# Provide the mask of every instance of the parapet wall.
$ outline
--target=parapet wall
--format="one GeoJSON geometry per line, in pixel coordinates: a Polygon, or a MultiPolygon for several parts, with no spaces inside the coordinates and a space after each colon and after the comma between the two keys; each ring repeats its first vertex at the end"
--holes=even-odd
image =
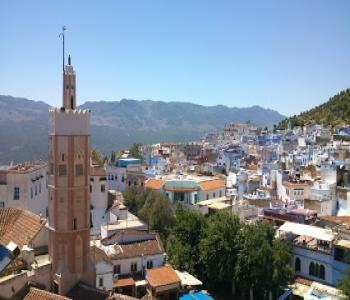
{"type": "Polygon", "coordinates": [[[86,110],[78,109],[74,110],[68,109],[49,108],[49,135],[90,135],[90,110],[86,110]]]}

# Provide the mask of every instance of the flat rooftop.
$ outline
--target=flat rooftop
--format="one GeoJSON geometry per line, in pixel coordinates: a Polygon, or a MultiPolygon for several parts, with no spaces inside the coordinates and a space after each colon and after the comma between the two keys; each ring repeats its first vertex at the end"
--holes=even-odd
{"type": "Polygon", "coordinates": [[[0,167],[0,172],[3,173],[14,173],[23,174],[32,172],[38,170],[47,166],[47,163],[31,163],[27,162],[29,163],[16,164],[18,165],[10,166],[4,166],[0,167]]]}
{"type": "Polygon", "coordinates": [[[290,222],[286,222],[281,226],[279,227],[278,231],[279,235],[282,232],[286,232],[291,233],[295,235],[310,237],[315,239],[324,241],[331,242],[335,239],[335,235],[333,234],[331,230],[322,228],[320,227],[302,224],[290,222]]]}

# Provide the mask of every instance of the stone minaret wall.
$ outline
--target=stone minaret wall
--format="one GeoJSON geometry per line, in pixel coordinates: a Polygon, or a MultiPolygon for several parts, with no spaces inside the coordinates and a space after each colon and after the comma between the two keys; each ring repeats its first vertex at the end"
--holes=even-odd
{"type": "Polygon", "coordinates": [[[92,266],[89,259],[90,239],[90,204],[89,181],[90,146],[90,110],[76,110],[75,73],[71,65],[67,65],[64,74],[63,105],[62,109],[49,109],[49,217],[49,253],[52,263],[53,278],[58,294],[65,294],[79,281],[92,282],[92,266]]]}
{"type": "Polygon", "coordinates": [[[65,70],[63,76],[63,107],[67,109],[76,109],[76,75],[74,70],[70,63],[70,55],[69,58],[69,62],[67,66],[66,64],[65,70]]]}

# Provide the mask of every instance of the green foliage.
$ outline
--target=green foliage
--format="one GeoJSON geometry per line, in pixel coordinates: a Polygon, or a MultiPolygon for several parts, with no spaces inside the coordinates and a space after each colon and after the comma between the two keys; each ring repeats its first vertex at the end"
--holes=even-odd
{"type": "Polygon", "coordinates": [[[347,298],[348,299],[350,299],[350,269],[349,269],[346,275],[339,281],[338,286],[338,287],[347,298]]]}
{"type": "Polygon", "coordinates": [[[162,240],[166,240],[169,234],[171,229],[174,222],[174,217],[173,208],[171,203],[168,197],[159,192],[155,191],[145,191],[144,193],[146,200],[144,205],[138,212],[140,219],[147,223],[150,229],[158,231],[162,240]]]}
{"type": "Polygon", "coordinates": [[[244,225],[239,234],[237,242],[239,246],[237,261],[235,269],[235,279],[244,293],[247,293],[251,287],[255,294],[262,298],[267,297],[266,291],[277,292],[280,287],[287,284],[291,276],[290,260],[291,256],[289,247],[281,241],[275,240],[274,235],[274,229],[271,223],[265,222],[261,222],[254,224],[244,225]]]}
{"type": "Polygon", "coordinates": [[[104,157],[103,157],[101,152],[98,149],[94,148],[96,149],[92,149],[91,156],[93,163],[97,164],[99,166],[103,166],[104,162],[104,157]]]}
{"type": "Polygon", "coordinates": [[[144,221],[149,224],[150,229],[157,230],[166,245],[169,263],[177,269],[187,271],[205,280],[206,284],[210,286],[236,286],[240,295],[246,295],[251,288],[260,299],[267,299],[269,291],[276,298],[280,288],[286,286],[293,274],[290,266],[291,254],[289,246],[282,241],[275,239],[275,230],[272,224],[268,222],[260,222],[253,224],[242,224],[237,216],[228,211],[221,211],[209,217],[204,216],[198,212],[180,205],[176,207],[175,213],[169,199],[161,193],[136,187],[130,187],[124,193],[124,202],[130,211],[136,214],[144,221]]]}
{"type": "Polygon", "coordinates": [[[144,205],[146,201],[147,195],[150,191],[146,190],[144,191],[141,187],[131,186],[124,191],[123,195],[124,199],[124,203],[128,208],[128,209],[131,213],[136,214],[141,210],[144,205]]]}
{"type": "Polygon", "coordinates": [[[273,264],[272,283],[272,287],[285,286],[289,281],[293,273],[292,269],[290,265],[291,257],[291,252],[290,245],[280,240],[274,239],[272,246],[273,264]]]}
{"type": "Polygon", "coordinates": [[[212,285],[221,282],[231,283],[234,279],[234,271],[237,255],[237,236],[240,229],[241,225],[237,216],[227,211],[222,211],[209,218],[208,222],[208,226],[205,232],[204,238],[200,241],[200,258],[203,265],[205,276],[212,285]]]}
{"type": "Polygon", "coordinates": [[[295,115],[286,119],[279,123],[276,129],[287,129],[289,122],[292,128],[296,126],[301,126],[309,124],[322,124],[329,127],[334,127],[343,123],[348,124],[350,123],[350,89],[346,89],[348,90],[343,91],[331,98],[326,102],[310,110],[304,112],[297,116],[295,115]]]}
{"type": "Polygon", "coordinates": [[[110,158],[110,163],[112,163],[113,164],[116,160],[116,153],[113,151],[111,151],[110,158]]]}
{"type": "Polygon", "coordinates": [[[140,152],[140,146],[143,144],[134,143],[130,149],[130,154],[133,158],[137,158],[141,160],[142,162],[144,159],[140,152]]]}
{"type": "Polygon", "coordinates": [[[166,196],[159,192],[147,189],[145,190],[140,187],[136,187],[132,186],[127,189],[123,194],[124,198],[124,203],[128,208],[130,212],[137,215],[141,220],[145,222],[149,225],[149,229],[158,231],[163,241],[165,241],[171,229],[174,222],[174,214],[172,205],[170,201],[166,196]]]}
{"type": "Polygon", "coordinates": [[[199,254],[199,244],[203,236],[207,224],[206,219],[203,215],[196,211],[190,210],[180,206],[177,207],[175,215],[175,222],[167,241],[167,251],[169,258],[169,262],[179,269],[187,271],[196,274],[200,274],[201,268],[199,254]]]}
{"type": "Polygon", "coordinates": [[[167,241],[167,251],[170,263],[176,268],[190,272],[203,279],[210,286],[233,286],[237,287],[241,295],[247,295],[251,287],[260,300],[268,297],[270,291],[275,298],[278,294],[279,289],[287,284],[291,278],[292,272],[290,265],[291,254],[289,246],[282,241],[275,239],[275,230],[272,224],[268,222],[261,222],[254,224],[244,224],[240,222],[237,216],[227,211],[221,211],[207,218],[194,211],[179,207],[176,211],[175,222],[167,241]]]}
{"type": "Polygon", "coordinates": [[[191,251],[191,247],[189,244],[181,242],[175,235],[171,234],[167,240],[167,253],[169,257],[169,263],[177,269],[182,271],[186,271],[194,275],[196,264],[199,263],[192,259],[191,251]]]}

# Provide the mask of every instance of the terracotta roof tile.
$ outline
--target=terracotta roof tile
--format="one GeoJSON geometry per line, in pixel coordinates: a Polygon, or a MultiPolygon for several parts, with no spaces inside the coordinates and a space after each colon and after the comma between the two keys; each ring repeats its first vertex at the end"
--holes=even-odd
{"type": "Polygon", "coordinates": [[[346,224],[350,224],[350,216],[319,216],[320,219],[323,220],[330,222],[346,224]]]}
{"type": "Polygon", "coordinates": [[[181,281],[179,277],[175,271],[171,266],[162,266],[164,267],[160,267],[151,269],[147,269],[146,278],[149,283],[152,287],[156,287],[168,285],[178,283],[182,282],[181,281]]]}
{"type": "Polygon", "coordinates": [[[295,282],[303,285],[310,286],[311,286],[312,282],[312,281],[309,280],[304,278],[298,277],[295,279],[295,282]]]}
{"type": "Polygon", "coordinates": [[[46,291],[31,287],[28,294],[25,296],[24,300],[71,300],[71,298],[69,298],[46,291]]]}
{"type": "Polygon", "coordinates": [[[287,187],[307,187],[308,185],[309,184],[305,181],[291,181],[287,180],[283,182],[283,185],[287,187]]]}
{"type": "Polygon", "coordinates": [[[204,191],[208,191],[213,190],[225,188],[226,186],[224,181],[219,179],[213,179],[211,180],[199,182],[199,184],[204,191]]]}
{"type": "Polygon", "coordinates": [[[145,182],[145,187],[150,189],[159,190],[161,189],[165,182],[164,180],[152,179],[150,179],[145,182]]]}
{"type": "Polygon", "coordinates": [[[130,296],[117,293],[114,293],[109,296],[108,300],[136,300],[139,298],[135,298],[130,296]]]}
{"type": "Polygon", "coordinates": [[[135,235],[145,235],[156,234],[156,232],[152,231],[143,230],[139,230],[131,228],[127,228],[125,229],[119,230],[111,235],[102,239],[101,242],[104,245],[108,245],[108,241],[109,242],[119,237],[125,237],[135,235]]]}
{"type": "Polygon", "coordinates": [[[9,207],[0,209],[0,244],[7,245],[11,241],[17,244],[20,249],[25,245],[32,241],[46,223],[46,219],[42,219],[37,215],[28,211],[16,208],[9,207]]]}
{"type": "Polygon", "coordinates": [[[119,253],[110,255],[111,260],[112,259],[120,259],[136,257],[142,256],[151,255],[161,254],[165,252],[161,241],[158,235],[156,239],[126,244],[119,244],[119,248],[120,247],[122,251],[119,253]]]}
{"type": "Polygon", "coordinates": [[[135,285],[135,282],[133,278],[132,277],[128,277],[130,278],[118,279],[118,281],[113,284],[113,288],[119,288],[128,286],[132,286],[135,285]]]}
{"type": "Polygon", "coordinates": [[[104,168],[100,167],[90,167],[90,176],[106,176],[106,170],[105,172],[104,168]]]}

